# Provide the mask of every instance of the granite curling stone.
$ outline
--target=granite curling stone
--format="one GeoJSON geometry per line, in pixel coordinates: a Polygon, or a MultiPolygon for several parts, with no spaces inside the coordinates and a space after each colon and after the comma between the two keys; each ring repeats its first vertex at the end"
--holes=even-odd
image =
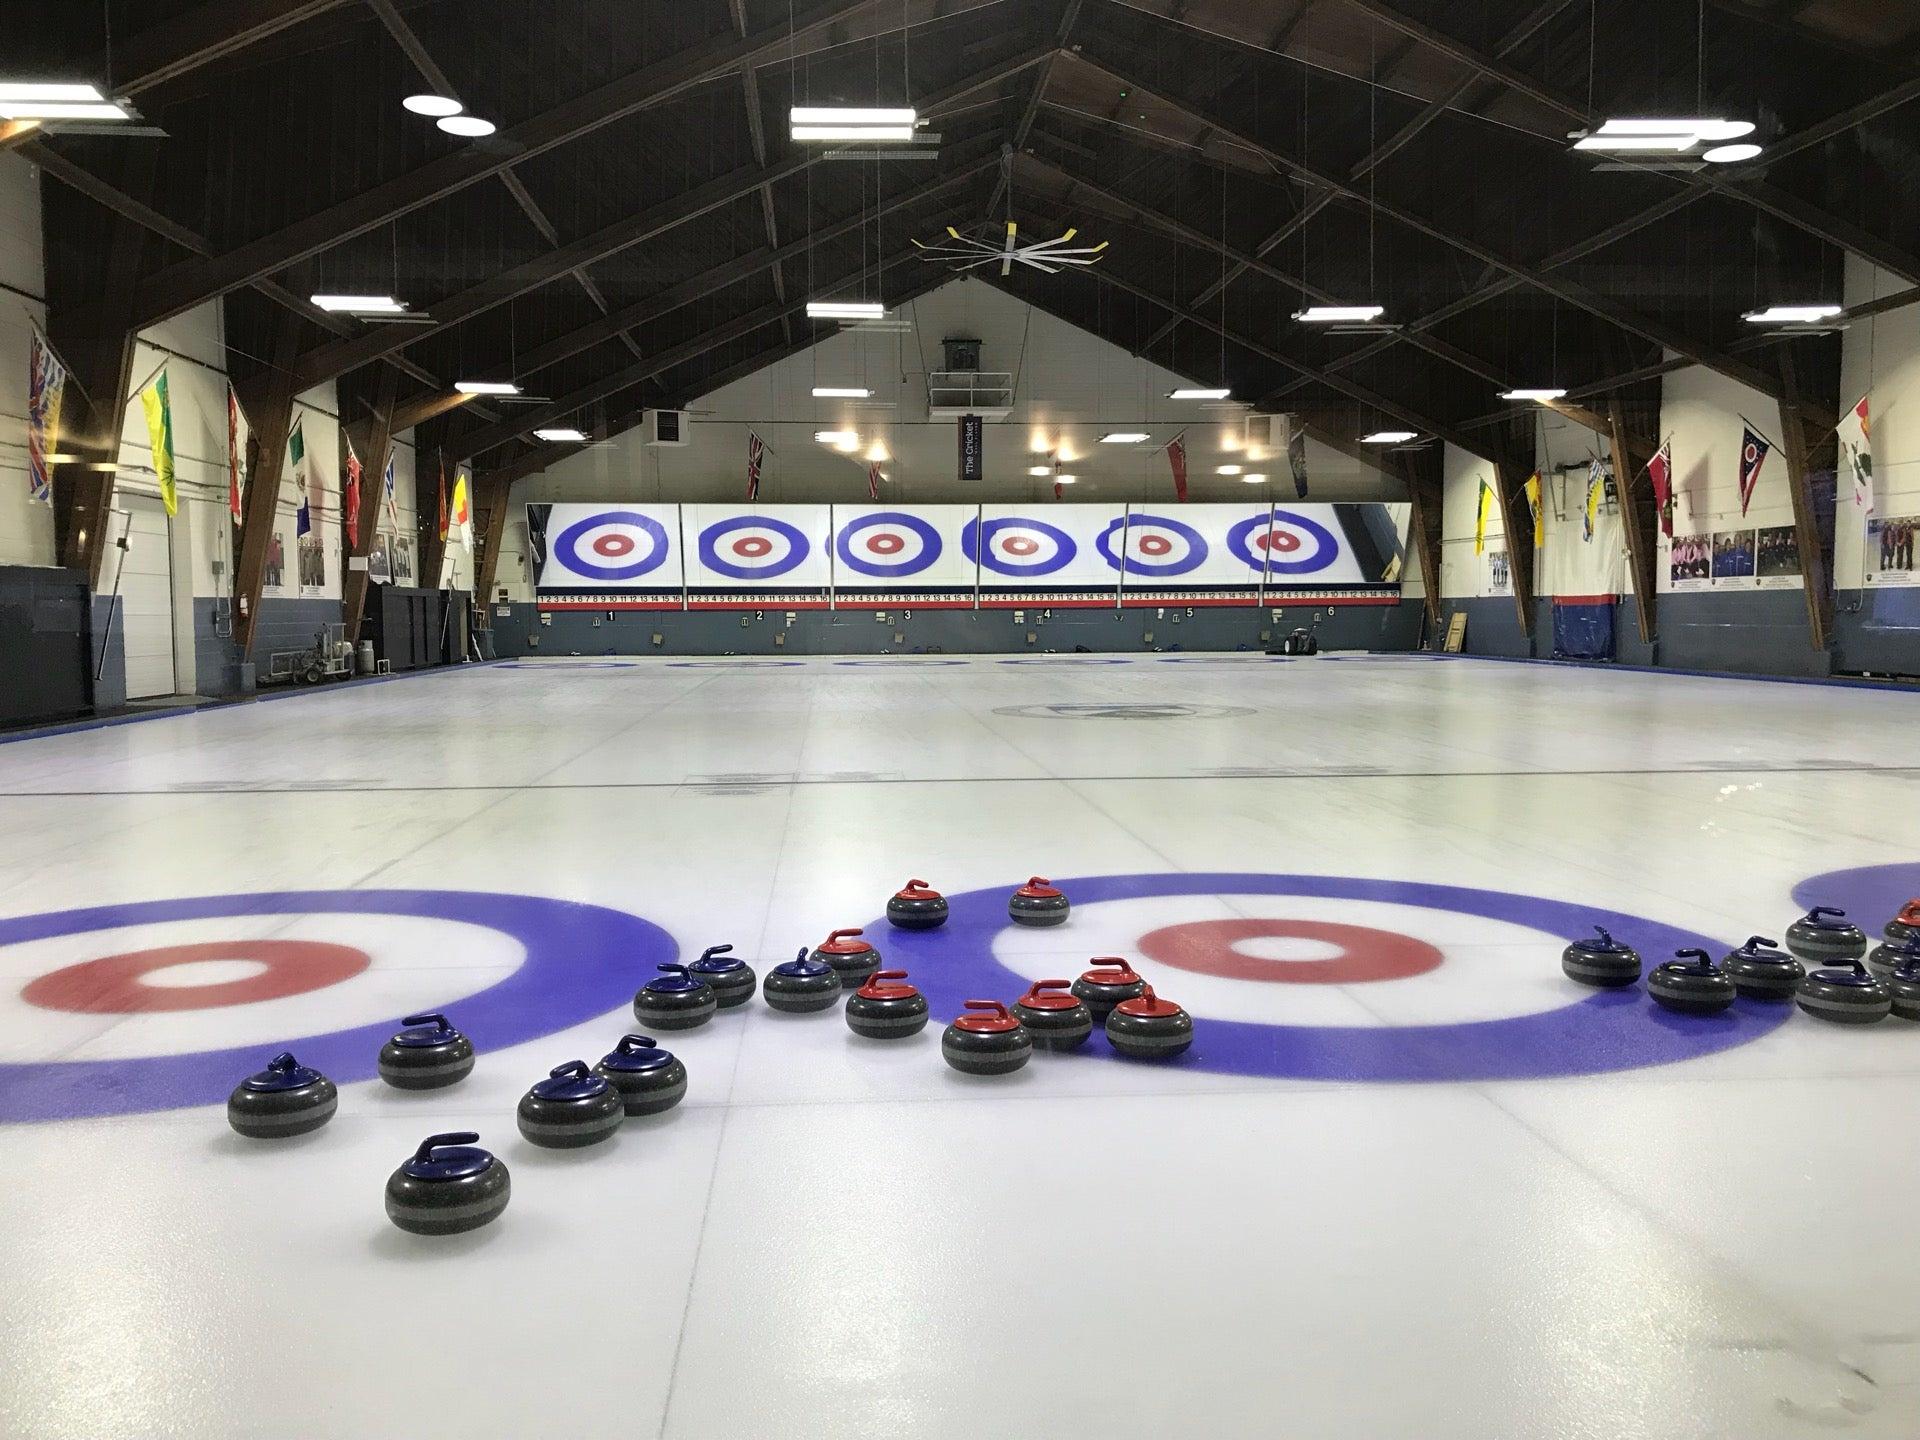
{"type": "Polygon", "coordinates": [[[948,1065],[961,1073],[978,1076],[1001,1076],[1023,1068],[1032,1056],[1033,1043],[1024,1026],[999,1001],[969,1000],[963,1002],[967,1011],[946,1028],[942,1038],[942,1055],[948,1065]]]}
{"type": "Polygon", "coordinates": [[[1157,996],[1149,984],[1140,996],[1120,1003],[1107,1016],[1105,1030],[1108,1040],[1118,1053],[1131,1058],[1161,1060],[1174,1058],[1188,1051],[1193,1041],[1193,1022],[1187,1011],[1157,996]]]}
{"type": "Polygon", "coordinates": [[[1063,1052],[1080,1048],[1090,1039],[1093,1029],[1093,1015],[1088,1005],[1070,992],[1070,982],[1064,979],[1044,979],[1034,982],[1012,1007],[1012,1013],[1027,1030],[1034,1046],[1048,1051],[1063,1052]]]}
{"type": "Polygon", "coordinates": [[[917,988],[896,982],[906,980],[908,972],[904,970],[881,970],[871,976],[847,1001],[845,1016],[849,1028],[857,1035],[873,1040],[892,1040],[908,1038],[921,1032],[928,1024],[929,1004],[917,988]]]}
{"type": "Polygon", "coordinates": [[[1780,949],[1777,941],[1753,935],[1746,943],[1723,958],[1722,967],[1732,979],[1738,994],[1746,998],[1769,1002],[1784,1002],[1792,1000],[1805,973],[1804,967],[1788,953],[1780,949]]]}
{"type": "Polygon", "coordinates": [[[624,1103],[620,1094],[605,1077],[592,1072],[584,1061],[576,1060],[553,1069],[547,1079],[536,1083],[519,1102],[517,1120],[521,1134],[531,1143],[547,1148],[583,1148],[611,1139],[624,1119],[624,1103]]]}
{"type": "Polygon", "coordinates": [[[887,901],[886,914],[889,923],[898,928],[908,930],[929,930],[944,924],[949,917],[949,905],[944,895],[930,887],[925,880],[910,879],[904,888],[887,901]]]}
{"type": "Polygon", "coordinates": [[[1894,969],[1887,982],[1892,995],[1891,1014],[1904,1020],[1920,1022],[1920,954],[1913,958],[1904,960],[1894,969]]]}
{"type": "Polygon", "coordinates": [[[594,1068],[594,1073],[606,1079],[619,1095],[626,1116],[630,1118],[664,1112],[679,1103],[686,1093],[688,1077],[685,1065],[671,1053],[658,1047],[651,1037],[629,1033],[594,1068]]]}
{"type": "Polygon", "coordinates": [[[1014,923],[1035,928],[1057,926],[1068,918],[1070,906],[1067,897],[1044,877],[1035,876],[1011,895],[1008,904],[1009,916],[1014,923]]]}
{"type": "Polygon", "coordinates": [[[1122,1001],[1138,998],[1144,991],[1146,981],[1133,970],[1128,962],[1118,957],[1108,957],[1092,960],[1090,969],[1082,973],[1071,987],[1071,994],[1086,1004],[1093,1020],[1103,1023],[1111,1010],[1122,1001]]]}
{"type": "Polygon", "coordinates": [[[1642,959],[1635,949],[1613,939],[1607,928],[1595,925],[1596,939],[1576,939],[1566,947],[1562,955],[1563,972],[1578,983],[1599,988],[1619,988],[1635,984],[1642,975],[1642,959]]]}
{"type": "Polygon", "coordinates": [[[1862,961],[1855,959],[1833,967],[1814,970],[1802,981],[1796,999],[1801,1010],[1819,1019],[1833,1023],[1855,1025],[1876,1023],[1892,1014],[1893,993],[1889,983],[1876,977],[1862,961]]]}
{"type": "Polygon", "coordinates": [[[231,1127],[242,1136],[255,1139],[280,1139],[307,1133],[327,1124],[337,1109],[338,1096],[335,1084],[319,1072],[300,1064],[289,1051],[273,1056],[264,1070],[247,1078],[230,1095],[227,1114],[231,1127]]]}
{"type": "Polygon", "coordinates": [[[1920,940],[1920,897],[1908,901],[1895,918],[1887,923],[1883,930],[1884,938],[1890,941],[1920,940]]]}
{"type": "Polygon", "coordinates": [[[768,1007],[784,1013],[814,1013],[834,1007],[841,1000],[842,986],[838,973],[825,961],[813,959],[808,948],[802,946],[795,960],[771,968],[760,988],[768,1007]]]}
{"type": "Polygon", "coordinates": [[[477,1229],[499,1217],[509,1201],[511,1184],[507,1166],[485,1149],[471,1148],[480,1137],[472,1131],[432,1135],[421,1143],[414,1155],[393,1172],[386,1185],[385,1206],[389,1219],[402,1230],[421,1235],[453,1235],[477,1229]]]}
{"type": "Polygon", "coordinates": [[[1868,941],[1862,929],[1845,919],[1846,911],[1830,907],[1817,906],[1787,928],[1785,938],[1786,946],[1795,956],[1811,964],[1818,964],[1862,958],[1867,953],[1868,941]]]}
{"type": "Polygon", "coordinates": [[[686,965],[662,963],[658,968],[662,972],[636,993],[633,1003],[634,1015],[644,1027],[665,1030],[692,1029],[705,1024],[714,1016],[719,1004],[714,989],[686,965]]]}
{"type": "Polygon", "coordinates": [[[405,1090],[431,1090],[453,1085],[471,1073],[475,1065],[475,1051],[469,1039],[453,1027],[447,1017],[435,1012],[404,1017],[404,1027],[383,1045],[378,1058],[379,1075],[388,1085],[405,1090]]]}
{"type": "Polygon", "coordinates": [[[1875,947],[1867,956],[1867,963],[1871,971],[1884,980],[1889,979],[1898,966],[1911,959],[1920,959],[1920,939],[1910,941],[1891,941],[1875,947]]]}
{"type": "Polygon", "coordinates": [[[1726,970],[1716,967],[1708,953],[1700,949],[1684,949],[1676,952],[1676,957],[1654,968],[1647,977],[1648,994],[1662,1007],[1678,1013],[1701,1016],[1720,1014],[1731,1006],[1738,994],[1734,979],[1726,970]]]}
{"type": "Polygon", "coordinates": [[[688,970],[712,989],[719,1009],[730,1009],[746,1004],[755,993],[758,983],[755,972],[743,961],[730,955],[734,948],[730,943],[707,948],[688,970]]]}
{"type": "Polygon", "coordinates": [[[858,928],[835,929],[812,953],[812,959],[828,964],[838,976],[843,989],[855,990],[881,967],[882,955],[871,943],[861,938],[863,931],[858,928]]]}

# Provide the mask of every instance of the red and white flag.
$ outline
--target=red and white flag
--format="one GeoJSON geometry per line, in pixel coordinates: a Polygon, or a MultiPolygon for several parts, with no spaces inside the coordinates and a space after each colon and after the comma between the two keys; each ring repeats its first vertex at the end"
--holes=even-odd
{"type": "Polygon", "coordinates": [[[880,483],[883,477],[881,473],[881,461],[874,460],[869,463],[867,475],[869,496],[870,500],[878,501],[880,495],[880,483]]]}
{"type": "Polygon", "coordinates": [[[1673,517],[1672,462],[1670,441],[1663,444],[1647,467],[1652,486],[1663,534],[1670,539],[1674,536],[1673,517]]]}
{"type": "Polygon", "coordinates": [[[1763,466],[1773,447],[1757,433],[1749,422],[1744,429],[1739,478],[1742,517],[1746,515],[1763,466]]]}
{"type": "Polygon", "coordinates": [[[342,435],[347,451],[347,476],[343,499],[343,517],[350,550],[357,550],[359,532],[363,467],[349,437],[343,429],[342,435]]]}
{"type": "Polygon", "coordinates": [[[1852,505],[1864,514],[1871,514],[1874,509],[1874,484],[1870,405],[1870,396],[1864,396],[1837,427],[1842,471],[1852,479],[1852,505]]]}
{"type": "Polygon", "coordinates": [[[1166,446],[1166,453],[1172,473],[1177,501],[1186,502],[1188,494],[1188,461],[1183,431],[1166,446]]]}
{"type": "Polygon", "coordinates": [[[230,517],[237,522],[242,518],[241,478],[243,461],[240,436],[241,426],[241,411],[234,387],[229,383],[227,400],[229,493],[228,502],[230,517]]]}
{"type": "Polygon", "coordinates": [[[747,439],[747,478],[746,501],[751,502],[757,501],[760,487],[765,451],[764,443],[756,433],[750,430],[747,439]]]}

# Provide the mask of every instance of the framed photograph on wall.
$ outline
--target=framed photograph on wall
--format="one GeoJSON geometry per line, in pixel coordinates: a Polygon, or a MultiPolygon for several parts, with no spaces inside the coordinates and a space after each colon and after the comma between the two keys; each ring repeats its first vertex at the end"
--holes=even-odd
{"type": "Polygon", "coordinates": [[[414,549],[414,538],[405,534],[393,537],[391,555],[392,583],[405,587],[415,586],[414,549]]]}
{"type": "Polygon", "coordinates": [[[368,557],[368,570],[369,580],[374,583],[392,583],[392,550],[393,538],[390,532],[376,532],[368,557]]]}

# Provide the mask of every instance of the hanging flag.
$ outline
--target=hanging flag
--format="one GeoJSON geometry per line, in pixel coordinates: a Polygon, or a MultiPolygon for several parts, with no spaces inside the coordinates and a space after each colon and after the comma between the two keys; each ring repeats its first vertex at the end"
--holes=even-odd
{"type": "Polygon", "coordinates": [[[747,483],[746,500],[751,503],[757,501],[760,487],[765,450],[764,442],[755,432],[750,430],[747,439],[747,483]]]}
{"type": "Polygon", "coordinates": [[[1583,513],[1583,542],[1590,543],[1594,540],[1599,509],[1604,497],[1606,474],[1599,460],[1595,459],[1590,463],[1589,482],[1583,513]]]}
{"type": "Polygon", "coordinates": [[[154,467],[162,499],[169,516],[177,515],[178,507],[173,445],[172,419],[166,369],[164,364],[139,392],[148,427],[154,467]]]}
{"type": "Polygon", "coordinates": [[[349,550],[357,550],[360,530],[362,465],[352,444],[351,437],[343,429],[342,433],[347,452],[347,475],[343,496],[343,515],[349,550]]]}
{"type": "Polygon", "coordinates": [[[1308,495],[1308,479],[1306,455],[1306,436],[1304,427],[1293,417],[1289,418],[1288,459],[1294,483],[1297,497],[1303,499],[1308,495]]]}
{"type": "Polygon", "coordinates": [[[1663,444],[1647,467],[1663,534],[1670,540],[1674,534],[1673,517],[1672,460],[1669,442],[1663,444]]]}
{"type": "Polygon", "coordinates": [[[389,455],[385,468],[383,485],[385,502],[390,522],[397,537],[399,529],[395,484],[395,455],[394,450],[390,444],[389,455]]]}
{"type": "Polygon", "coordinates": [[[1874,512],[1874,485],[1869,396],[1863,396],[1837,428],[1842,468],[1851,476],[1853,505],[1865,515],[1874,512]]]}
{"type": "Polygon", "coordinates": [[[1479,483],[1475,526],[1474,551],[1476,557],[1484,553],[1487,525],[1492,505],[1493,491],[1483,478],[1479,483]]]}
{"type": "Polygon", "coordinates": [[[879,497],[879,488],[882,477],[881,470],[881,462],[874,460],[869,463],[867,475],[869,496],[871,500],[877,501],[879,497]]]}
{"type": "Polygon", "coordinates": [[[1752,497],[1756,489],[1761,470],[1772,449],[1771,444],[1759,436],[1749,422],[1744,429],[1739,478],[1742,517],[1746,515],[1752,497]]]}
{"type": "Polygon", "coordinates": [[[459,543],[471,550],[473,546],[473,535],[470,496],[470,472],[467,466],[457,466],[452,497],[448,533],[449,543],[459,543]]]}
{"type": "Polygon", "coordinates": [[[1536,471],[1527,481],[1524,488],[1529,505],[1533,523],[1534,547],[1538,549],[1544,547],[1544,516],[1542,502],[1542,484],[1540,474],[1536,471]]]}
{"type": "Polygon", "coordinates": [[[295,421],[288,443],[291,469],[299,497],[296,525],[297,538],[306,536],[314,530],[314,518],[307,478],[308,456],[304,441],[302,417],[295,421]]]}
{"type": "Polygon", "coordinates": [[[52,504],[51,468],[47,456],[57,453],[61,413],[68,372],[36,326],[31,333],[27,436],[29,489],[32,499],[52,504]]]}
{"type": "Polygon", "coordinates": [[[449,524],[448,496],[444,458],[444,451],[440,453],[438,484],[438,508],[437,531],[439,539],[444,544],[448,538],[449,524]]]}
{"type": "Polygon", "coordinates": [[[1177,502],[1186,502],[1188,495],[1188,460],[1183,431],[1168,444],[1165,452],[1171,468],[1177,502]]]}
{"type": "Polygon", "coordinates": [[[227,407],[229,489],[228,504],[230,516],[237,524],[243,517],[241,479],[243,459],[240,436],[241,411],[234,387],[228,384],[227,407]]]}

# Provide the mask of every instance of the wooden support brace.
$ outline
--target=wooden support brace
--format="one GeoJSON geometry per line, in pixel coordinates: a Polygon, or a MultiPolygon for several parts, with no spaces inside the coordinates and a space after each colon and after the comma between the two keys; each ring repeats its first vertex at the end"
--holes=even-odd
{"type": "Polygon", "coordinates": [[[482,606],[489,602],[495,587],[501,546],[504,540],[513,478],[503,473],[476,479],[476,490],[485,492],[486,498],[484,527],[480,531],[480,550],[476,563],[475,597],[482,606]]]}
{"type": "Polygon", "coordinates": [[[1494,463],[1494,491],[1508,548],[1509,570],[1516,607],[1524,632],[1531,638],[1535,630],[1535,558],[1532,515],[1524,493],[1525,479],[1533,472],[1508,461],[1494,463]]]}
{"type": "Polygon", "coordinates": [[[372,576],[364,563],[371,554],[384,501],[384,474],[392,449],[393,423],[396,411],[398,372],[389,367],[382,367],[372,413],[343,427],[362,463],[362,481],[357,532],[346,537],[348,560],[343,573],[343,620],[348,640],[358,637],[372,576]],[[350,563],[353,558],[364,562],[359,568],[350,563]]]}
{"type": "Polygon", "coordinates": [[[1791,353],[1783,349],[1781,356],[1784,392],[1779,403],[1782,441],[1801,562],[1810,640],[1815,649],[1826,650],[1833,621],[1832,598],[1827,556],[1821,545],[1809,474],[1814,443],[1805,425],[1791,353]]]}
{"type": "Polygon", "coordinates": [[[1622,402],[1617,395],[1608,398],[1609,444],[1622,520],[1626,551],[1633,584],[1637,621],[1642,641],[1651,645],[1657,638],[1657,548],[1653,528],[1658,516],[1649,490],[1643,499],[1636,484],[1638,473],[1637,459],[1630,442],[1622,402]]]}
{"type": "Polygon", "coordinates": [[[1419,558],[1423,582],[1425,610],[1430,624],[1436,634],[1442,621],[1441,571],[1442,567],[1442,499],[1439,487],[1422,469],[1416,456],[1410,453],[1403,456],[1403,469],[1411,507],[1409,546],[1419,558]]]}
{"type": "Polygon", "coordinates": [[[249,482],[243,502],[239,550],[235,563],[233,592],[236,606],[235,639],[240,658],[250,656],[256,635],[269,546],[275,538],[278,503],[285,469],[295,393],[292,364],[296,356],[300,330],[299,319],[290,314],[282,318],[275,338],[273,360],[265,374],[236,391],[249,420],[249,482]]]}

